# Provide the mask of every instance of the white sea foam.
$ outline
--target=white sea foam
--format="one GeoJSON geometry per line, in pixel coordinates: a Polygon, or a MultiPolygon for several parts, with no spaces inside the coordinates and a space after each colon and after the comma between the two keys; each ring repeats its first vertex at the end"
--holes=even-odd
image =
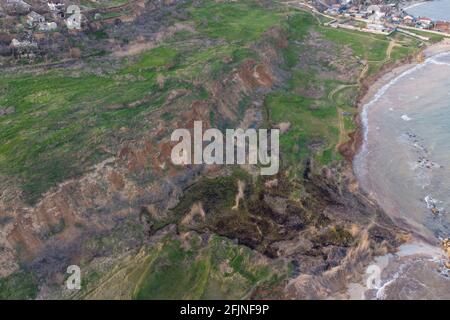
{"type": "Polygon", "coordinates": [[[427,195],[424,199],[425,202],[428,209],[431,209],[436,207],[437,201],[432,198],[431,195],[427,195]]]}
{"type": "Polygon", "coordinates": [[[450,21],[450,0],[435,0],[431,1],[426,1],[416,4],[414,4],[404,9],[407,13],[416,17],[427,17],[433,20],[438,21],[450,21]]]}
{"type": "Polygon", "coordinates": [[[420,70],[428,65],[436,62],[441,63],[435,59],[450,56],[450,53],[444,52],[431,57],[426,59],[423,63],[417,65],[405,71],[396,77],[391,80],[386,84],[379,89],[371,100],[362,107],[361,116],[362,127],[363,133],[363,143],[360,151],[358,156],[364,155],[367,151],[367,142],[369,129],[368,120],[368,112],[369,108],[378,102],[392,86],[398,83],[398,82],[406,77],[411,75],[420,70]]]}
{"type": "Polygon", "coordinates": [[[407,115],[405,114],[401,116],[401,119],[405,121],[411,121],[412,119],[407,115]]]}
{"type": "MultiPolygon", "coordinates": [[[[443,256],[440,248],[427,244],[420,242],[413,242],[411,243],[405,244],[399,247],[399,251],[394,255],[398,258],[405,258],[411,257],[411,259],[406,260],[404,263],[400,264],[397,271],[380,286],[377,288],[376,295],[376,299],[381,300],[386,299],[386,289],[391,285],[401,278],[408,277],[408,270],[413,264],[417,263],[421,263],[421,261],[430,261],[435,262],[440,265],[443,265],[443,256]]],[[[389,259],[389,261],[395,261],[390,259],[389,259]]]]}
{"type": "Polygon", "coordinates": [[[403,264],[401,265],[400,266],[399,271],[394,274],[391,279],[387,281],[379,288],[377,288],[376,296],[377,300],[382,300],[386,299],[386,291],[385,293],[386,288],[390,286],[393,283],[403,274],[405,266],[407,265],[403,264]]]}
{"type": "Polygon", "coordinates": [[[446,186],[450,185],[450,175],[448,169],[450,165],[450,156],[448,152],[450,145],[450,125],[448,90],[450,85],[449,68],[435,65],[432,60],[449,61],[450,52],[426,58],[423,63],[402,70],[377,87],[367,101],[361,108],[361,126],[362,146],[354,160],[353,169],[361,185],[383,209],[388,214],[428,239],[438,235],[447,235],[450,230],[450,216],[445,209],[450,207],[450,200],[446,186]],[[430,203],[427,205],[424,199],[427,194],[432,194],[434,199],[439,199],[433,208],[430,203]],[[420,100],[414,100],[415,96],[420,96],[420,100]],[[417,80],[409,80],[413,76],[417,80]],[[389,111],[390,107],[396,110],[389,111]]]}
{"type": "Polygon", "coordinates": [[[408,11],[406,10],[414,8],[420,6],[421,6],[427,3],[425,2],[419,2],[421,3],[416,3],[403,9],[404,11],[408,11]]]}
{"type": "Polygon", "coordinates": [[[436,60],[434,59],[430,59],[430,62],[434,64],[439,65],[450,66],[450,63],[436,60]]]}

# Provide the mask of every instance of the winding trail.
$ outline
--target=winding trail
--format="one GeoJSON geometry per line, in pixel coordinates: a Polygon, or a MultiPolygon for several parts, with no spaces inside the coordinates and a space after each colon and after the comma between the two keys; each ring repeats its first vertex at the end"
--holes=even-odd
{"type": "Polygon", "coordinates": [[[386,51],[386,57],[385,61],[389,60],[391,59],[391,55],[393,50],[397,45],[396,41],[395,40],[391,40],[388,47],[386,51]]]}
{"type": "Polygon", "coordinates": [[[363,80],[366,76],[368,72],[370,67],[369,63],[365,63],[364,67],[358,78],[358,83],[360,83],[361,84],[363,80]]]}
{"type": "Polygon", "coordinates": [[[339,92],[348,88],[357,87],[360,85],[358,84],[349,84],[347,85],[342,85],[338,86],[333,90],[329,93],[328,98],[330,101],[336,105],[336,109],[338,114],[338,118],[339,134],[338,142],[335,147],[336,152],[338,150],[339,146],[346,142],[346,140],[348,136],[348,134],[345,128],[344,118],[343,114],[343,110],[339,107],[337,106],[337,102],[335,99],[335,95],[339,92]]]}
{"type": "Polygon", "coordinates": [[[337,102],[334,98],[334,97],[338,92],[351,87],[356,87],[359,85],[356,83],[354,84],[345,84],[337,86],[336,88],[329,93],[328,98],[328,99],[334,103],[338,103],[337,102]]]}
{"type": "Polygon", "coordinates": [[[347,135],[347,133],[345,129],[345,125],[343,116],[342,112],[343,112],[341,108],[337,107],[338,116],[339,128],[339,137],[338,142],[335,147],[335,150],[338,151],[339,147],[345,142],[347,135]]]}

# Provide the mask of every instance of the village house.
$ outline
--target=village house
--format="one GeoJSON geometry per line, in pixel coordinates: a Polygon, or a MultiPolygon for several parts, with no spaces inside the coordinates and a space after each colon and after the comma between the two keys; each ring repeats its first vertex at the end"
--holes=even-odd
{"type": "Polygon", "coordinates": [[[358,7],[354,6],[350,6],[350,7],[345,6],[340,8],[341,12],[343,12],[344,16],[349,17],[355,17],[355,16],[359,11],[358,7]]]}
{"type": "Polygon", "coordinates": [[[341,4],[333,4],[331,7],[331,9],[338,11],[339,11],[340,7],[341,9],[341,4]]]}
{"type": "Polygon", "coordinates": [[[386,15],[390,15],[393,12],[394,8],[392,6],[388,5],[384,5],[380,7],[380,11],[386,15]]]}
{"type": "Polygon", "coordinates": [[[403,17],[403,23],[406,25],[413,26],[415,23],[415,18],[409,15],[405,15],[407,16],[403,17]]]}
{"type": "Polygon", "coordinates": [[[435,23],[434,30],[442,32],[449,33],[450,31],[450,22],[440,21],[439,21],[435,23]]]}
{"type": "Polygon", "coordinates": [[[341,5],[339,4],[334,4],[326,10],[325,13],[331,15],[337,15],[341,13],[340,11],[341,5]]]}
{"type": "MultiPolygon", "coordinates": [[[[365,9],[361,6],[355,5],[354,2],[350,1],[344,4],[344,1],[337,0],[334,4],[331,4],[325,12],[330,15],[338,16],[342,16],[359,19],[366,19],[369,24],[365,30],[368,32],[389,32],[393,29],[386,27],[385,22],[397,25],[404,25],[424,29],[434,29],[438,31],[450,33],[450,23],[440,22],[436,23],[431,19],[424,17],[417,18],[408,14],[402,10],[398,8],[398,4],[393,3],[389,4],[371,4],[365,9]]],[[[341,24],[339,27],[343,27],[341,24]]]]}
{"type": "Polygon", "coordinates": [[[27,23],[30,28],[33,28],[37,26],[41,23],[43,23],[45,22],[45,18],[41,15],[33,11],[27,15],[27,23]]]}
{"type": "Polygon", "coordinates": [[[350,7],[347,11],[348,13],[354,15],[358,13],[359,11],[358,7],[354,6],[350,7]]]}
{"type": "Polygon", "coordinates": [[[363,19],[367,19],[368,15],[368,12],[366,11],[361,11],[357,13],[354,16],[357,18],[363,19]]]}
{"type": "Polygon", "coordinates": [[[431,19],[424,17],[420,17],[417,22],[417,27],[426,29],[430,29],[433,25],[433,21],[431,19]]]}
{"type": "Polygon", "coordinates": [[[50,10],[53,14],[60,17],[60,18],[64,18],[65,16],[65,4],[63,3],[55,3],[49,2],[47,3],[50,10]]]}
{"type": "Polygon", "coordinates": [[[400,24],[402,20],[401,17],[395,15],[391,17],[391,22],[396,24],[400,24]]]}
{"type": "Polygon", "coordinates": [[[368,19],[372,21],[373,23],[377,23],[381,21],[382,18],[384,18],[386,13],[381,11],[381,7],[377,5],[372,5],[368,7],[367,11],[369,14],[369,15],[368,19]]]}

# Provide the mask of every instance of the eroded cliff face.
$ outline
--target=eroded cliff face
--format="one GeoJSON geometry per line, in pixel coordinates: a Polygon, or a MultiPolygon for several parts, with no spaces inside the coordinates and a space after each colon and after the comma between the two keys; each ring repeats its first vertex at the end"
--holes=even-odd
{"type": "MultiPolygon", "coordinates": [[[[205,252],[229,243],[251,251],[250,268],[261,265],[280,271],[284,276],[272,281],[255,282],[249,292],[243,292],[235,298],[316,298],[339,297],[350,280],[376,255],[392,251],[407,238],[407,234],[396,228],[377,206],[359,191],[348,162],[324,167],[313,160],[308,160],[302,177],[292,178],[289,166],[283,168],[277,176],[263,178],[258,176],[256,167],[244,166],[234,168],[219,166],[201,166],[177,167],[169,160],[173,144],[169,138],[175,128],[193,128],[194,121],[203,121],[203,128],[256,127],[266,124],[275,127],[265,106],[266,95],[282,85],[292,75],[279,67],[285,60],[283,53],[290,43],[283,28],[275,27],[265,32],[260,40],[251,45],[257,54],[256,58],[246,58],[230,70],[208,81],[204,79],[193,80],[193,85],[203,85],[209,94],[208,99],[192,99],[192,89],[173,89],[167,95],[162,108],[157,109],[146,118],[148,131],[135,136],[132,128],[120,127],[121,136],[111,145],[102,145],[101,149],[107,156],[99,163],[84,169],[83,173],[49,190],[31,205],[16,180],[2,184],[0,202],[0,277],[6,278],[18,273],[33,274],[39,290],[39,298],[60,297],[83,298],[113,297],[132,298],[146,297],[141,289],[137,290],[138,281],[155,259],[155,252],[175,241],[184,249],[200,241],[198,252],[205,252]],[[67,265],[76,264],[99,276],[89,282],[87,291],[75,294],[65,291],[62,286],[67,265]],[[168,111],[174,116],[163,121],[168,111]],[[227,240],[217,240],[217,235],[227,240]]],[[[220,275],[228,274],[233,258],[219,260],[220,275]]],[[[146,99],[126,105],[110,105],[111,109],[134,108],[146,99]]],[[[73,72],[82,71],[82,66],[73,66],[73,72]]]]}
{"type": "MultiPolygon", "coordinates": [[[[183,107],[169,128],[160,118],[162,112],[155,112],[151,130],[138,140],[125,142],[116,146],[114,150],[107,150],[112,156],[90,168],[80,177],[65,181],[43,195],[35,205],[30,206],[21,191],[17,188],[4,187],[0,207],[1,223],[1,242],[3,250],[1,256],[1,274],[4,278],[19,269],[19,263],[27,264],[45,278],[55,272],[61,272],[67,264],[79,262],[80,244],[88,238],[98,234],[104,234],[117,227],[127,219],[139,225],[143,210],[159,221],[168,215],[168,211],[176,205],[185,188],[195,182],[205,170],[220,173],[220,168],[206,168],[199,166],[188,168],[175,167],[171,162],[170,155],[173,144],[170,140],[171,128],[192,128],[194,121],[203,121],[205,127],[210,126],[210,111],[215,108],[219,108],[220,122],[237,123],[239,102],[245,96],[269,90],[276,80],[269,64],[265,61],[258,62],[248,59],[240,67],[224,77],[209,84],[212,96],[209,102],[193,101],[188,108],[183,107]]],[[[166,103],[170,109],[175,109],[186,101],[178,102],[187,93],[174,90],[170,93],[166,103]]],[[[146,236],[144,229],[142,235],[136,235],[138,239],[146,236]]],[[[134,246],[138,241],[130,240],[134,246]]],[[[136,236],[130,233],[129,238],[136,236]]]]}

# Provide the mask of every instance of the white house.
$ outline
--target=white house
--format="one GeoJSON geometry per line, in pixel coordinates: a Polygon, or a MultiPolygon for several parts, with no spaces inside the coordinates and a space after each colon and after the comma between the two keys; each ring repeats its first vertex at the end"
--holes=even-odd
{"type": "Polygon", "coordinates": [[[368,7],[367,11],[369,14],[369,15],[368,19],[375,23],[379,22],[385,15],[385,12],[382,12],[381,7],[377,5],[372,5],[368,7]]]}
{"type": "Polygon", "coordinates": [[[409,15],[408,15],[403,18],[403,22],[408,25],[410,25],[414,23],[415,19],[415,18],[409,15]]]}
{"type": "Polygon", "coordinates": [[[419,21],[418,19],[419,23],[420,23],[425,26],[432,26],[430,25],[434,22],[430,19],[425,17],[421,17],[420,19],[419,17],[419,21]]]}

